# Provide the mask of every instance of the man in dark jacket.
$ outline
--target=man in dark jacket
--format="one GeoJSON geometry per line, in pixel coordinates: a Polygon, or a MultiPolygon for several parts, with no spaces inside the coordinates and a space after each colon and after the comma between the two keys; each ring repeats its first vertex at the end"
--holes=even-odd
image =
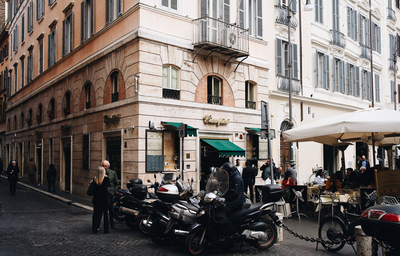
{"type": "Polygon", "coordinates": [[[16,164],[16,162],[14,159],[11,164],[8,168],[7,171],[8,175],[8,179],[10,186],[10,195],[15,195],[17,180],[18,182],[19,168],[16,164]]]}
{"type": "Polygon", "coordinates": [[[109,211],[110,225],[112,229],[118,229],[115,225],[114,218],[114,211],[113,207],[114,201],[114,193],[119,189],[119,185],[118,178],[116,172],[110,169],[109,170],[110,163],[106,160],[105,159],[102,163],[102,165],[106,171],[106,175],[108,176],[110,184],[109,193],[110,198],[109,199],[109,211]]]}
{"type": "Polygon", "coordinates": [[[250,195],[250,199],[253,203],[253,187],[255,184],[255,178],[256,168],[252,168],[250,165],[250,162],[246,161],[246,166],[243,170],[242,177],[244,184],[244,190],[247,194],[247,192],[249,188],[250,195]]]}

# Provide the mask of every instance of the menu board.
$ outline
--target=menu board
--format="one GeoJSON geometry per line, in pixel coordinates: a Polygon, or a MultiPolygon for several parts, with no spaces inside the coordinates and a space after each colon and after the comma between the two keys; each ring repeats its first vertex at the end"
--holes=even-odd
{"type": "Polygon", "coordinates": [[[400,195],[400,170],[385,170],[383,171],[378,171],[377,173],[378,177],[379,193],[380,196],[396,196],[400,195]]]}

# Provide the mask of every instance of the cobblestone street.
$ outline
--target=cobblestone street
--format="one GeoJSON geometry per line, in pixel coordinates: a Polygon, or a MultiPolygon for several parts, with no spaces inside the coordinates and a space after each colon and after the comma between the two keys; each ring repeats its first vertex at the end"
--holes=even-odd
{"type": "MultiPolygon", "coordinates": [[[[183,249],[171,245],[164,247],[156,246],[149,237],[144,236],[138,231],[129,229],[124,222],[117,222],[117,230],[110,229],[110,234],[103,234],[102,226],[99,233],[94,236],[91,232],[91,225],[92,211],[73,205],[69,205],[61,201],[34,190],[35,189],[18,184],[15,196],[9,196],[7,179],[0,178],[0,200],[2,205],[0,212],[0,256],[23,255],[158,255],[186,255],[183,249]]],[[[329,253],[319,246],[319,250],[315,250],[315,243],[306,242],[292,236],[284,231],[284,241],[275,245],[267,251],[257,251],[254,247],[245,245],[240,252],[238,245],[226,252],[214,247],[208,248],[204,255],[356,255],[348,244],[338,253],[329,253]]],[[[316,237],[318,226],[315,219],[305,219],[300,223],[293,218],[284,221],[287,225],[303,235],[316,237]]],[[[56,195],[67,198],[73,196],[56,190],[56,195]]],[[[89,200],[80,198],[82,204],[91,205],[89,200]]],[[[39,186],[39,190],[48,190],[39,186]]]]}

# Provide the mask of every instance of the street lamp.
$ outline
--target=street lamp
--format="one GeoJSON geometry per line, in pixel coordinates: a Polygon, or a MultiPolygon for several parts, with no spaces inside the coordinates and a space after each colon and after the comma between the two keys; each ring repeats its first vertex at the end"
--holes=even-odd
{"type": "MultiPolygon", "coordinates": [[[[287,16],[288,36],[288,47],[289,57],[288,55],[289,61],[288,65],[289,73],[289,118],[290,128],[294,127],[293,126],[292,115],[292,76],[291,71],[292,65],[291,48],[290,27],[291,14],[290,10],[290,6],[293,0],[291,0],[289,4],[287,6],[286,4],[287,16]]],[[[292,149],[293,144],[294,143],[290,142],[290,163],[291,167],[294,167],[293,152],[293,147],[292,149]]],[[[307,0],[305,5],[304,7],[304,11],[312,11],[313,7],[309,0],[307,0]]]]}

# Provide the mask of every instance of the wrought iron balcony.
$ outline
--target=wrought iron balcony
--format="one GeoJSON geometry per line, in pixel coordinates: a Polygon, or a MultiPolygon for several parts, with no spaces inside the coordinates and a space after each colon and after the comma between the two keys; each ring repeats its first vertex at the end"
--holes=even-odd
{"type": "Polygon", "coordinates": [[[222,97],[218,96],[211,95],[207,95],[207,101],[210,105],[211,104],[221,105],[221,101],[222,97]]]}
{"type": "MultiPolygon", "coordinates": [[[[289,93],[289,79],[288,77],[278,76],[277,78],[277,82],[278,90],[281,91],[289,93]]],[[[292,93],[297,94],[299,94],[301,90],[300,83],[300,81],[292,78],[292,85],[291,90],[292,88],[292,93]]]]}
{"type": "Polygon", "coordinates": [[[87,101],[89,102],[86,102],[86,109],[90,109],[91,107],[91,101],[87,101]]]}
{"type": "Polygon", "coordinates": [[[370,48],[368,46],[360,44],[361,48],[361,53],[360,57],[368,60],[371,60],[371,55],[370,48]]]}
{"type": "Polygon", "coordinates": [[[396,15],[394,10],[391,8],[389,7],[387,8],[388,12],[388,16],[387,18],[395,22],[397,21],[396,15]]]}
{"type": "Polygon", "coordinates": [[[345,36],[344,34],[336,30],[332,30],[334,29],[330,30],[331,34],[331,39],[330,43],[331,45],[335,45],[341,47],[341,48],[345,48],[346,45],[345,36]]]}
{"type": "Polygon", "coordinates": [[[247,101],[246,99],[246,108],[251,109],[256,109],[256,102],[252,101],[247,101]]]}
{"type": "MultiPolygon", "coordinates": [[[[279,24],[288,25],[288,11],[286,7],[284,6],[279,5],[275,5],[276,11],[276,20],[275,22],[279,24]]],[[[291,11],[290,27],[294,29],[296,29],[298,25],[298,21],[294,15],[295,14],[291,11]]]]}
{"type": "Polygon", "coordinates": [[[163,89],[163,98],[174,99],[179,100],[180,98],[180,92],[181,91],[172,89],[164,88],[163,89]]]}
{"type": "Polygon", "coordinates": [[[119,97],[119,93],[117,91],[116,93],[112,93],[112,102],[114,102],[118,101],[119,97]]]}
{"type": "Polygon", "coordinates": [[[194,45],[203,49],[221,53],[222,54],[233,56],[237,58],[249,56],[249,34],[248,30],[243,29],[238,26],[223,22],[223,21],[206,16],[198,19],[194,20],[194,45]]]}

